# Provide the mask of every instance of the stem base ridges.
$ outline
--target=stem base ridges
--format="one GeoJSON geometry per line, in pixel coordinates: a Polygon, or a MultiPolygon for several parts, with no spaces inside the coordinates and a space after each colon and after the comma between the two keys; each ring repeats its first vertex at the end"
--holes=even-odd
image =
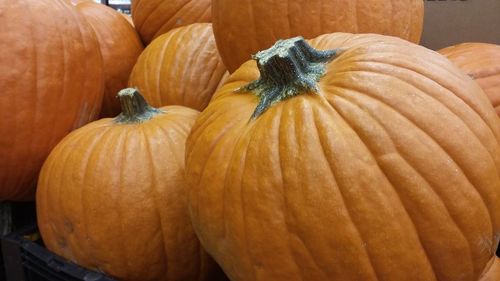
{"type": "Polygon", "coordinates": [[[127,88],[122,90],[118,93],[118,97],[121,105],[122,113],[115,118],[113,122],[120,124],[128,124],[141,123],[151,119],[154,116],[163,112],[165,112],[161,110],[153,107],[148,104],[138,90],[134,88],[127,88]]]}
{"type": "Polygon", "coordinates": [[[278,41],[271,48],[259,52],[252,57],[257,63],[258,68],[260,72],[260,78],[241,88],[240,91],[251,92],[259,98],[259,102],[251,118],[255,119],[268,109],[270,106],[283,100],[304,93],[318,93],[317,83],[325,72],[327,63],[339,55],[340,49],[322,51],[314,49],[301,37],[296,37],[278,41]]]}

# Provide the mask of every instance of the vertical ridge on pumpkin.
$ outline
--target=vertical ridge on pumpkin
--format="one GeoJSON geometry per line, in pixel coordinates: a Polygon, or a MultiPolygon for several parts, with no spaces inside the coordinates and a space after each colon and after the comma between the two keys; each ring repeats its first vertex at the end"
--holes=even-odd
{"type": "MultiPolygon", "coordinates": [[[[386,178],[392,186],[400,199],[401,203],[413,224],[424,249],[423,253],[427,256],[428,260],[433,260],[435,264],[440,264],[434,259],[452,253],[451,249],[443,250],[442,247],[447,246],[442,243],[431,241],[436,237],[449,235],[451,231],[439,230],[432,230],[432,225],[436,225],[436,222],[431,221],[426,207],[417,205],[405,206],[409,203],[412,205],[411,196],[415,197],[417,192],[425,186],[430,189],[432,194],[436,197],[438,201],[442,201],[441,196],[433,190],[434,188],[416,168],[412,166],[398,150],[387,130],[377,117],[372,112],[350,98],[338,94],[330,103],[340,114],[348,118],[350,125],[374,156],[374,159],[386,178]],[[397,158],[392,157],[392,161],[400,159],[405,163],[394,164],[388,166],[391,154],[397,154],[397,158]],[[423,236],[420,228],[436,232],[423,236]],[[372,117],[372,122],[364,124],[358,120],[367,120],[372,117]],[[415,218],[415,214],[411,215],[410,211],[423,214],[415,218]],[[405,172],[397,173],[398,169],[402,170],[404,166],[405,172]],[[353,115],[356,109],[360,112],[356,115],[353,115]],[[368,115],[363,118],[359,114],[368,115]],[[389,151],[377,151],[386,148],[384,149],[389,151]],[[423,226],[420,223],[429,224],[423,226]]],[[[436,280],[456,280],[457,276],[453,277],[442,276],[441,271],[446,269],[445,265],[433,267],[431,262],[430,264],[433,274],[437,274],[436,280]]],[[[452,225],[457,226],[443,201],[444,210],[433,215],[442,214],[443,219],[451,219],[452,225]]],[[[424,199],[429,203],[429,199],[422,198],[414,201],[417,203],[424,199]]],[[[460,259],[461,257],[452,254],[450,258],[460,259]]],[[[459,234],[464,233],[458,228],[459,234]]],[[[421,191],[419,196],[425,196],[421,191]]],[[[444,222],[439,222],[442,228],[444,222]]],[[[413,250],[414,254],[418,252],[413,250]]],[[[459,263],[451,263],[455,265],[459,263]]]]}
{"type": "MultiPolygon", "coordinates": [[[[339,253],[332,254],[331,262],[333,266],[339,260],[343,260],[342,265],[346,265],[351,262],[356,262],[358,268],[355,280],[380,280],[380,273],[372,261],[372,254],[366,246],[367,244],[366,235],[358,225],[355,220],[355,213],[348,206],[348,197],[340,176],[335,170],[334,165],[335,160],[328,156],[329,152],[326,144],[322,139],[326,129],[318,125],[322,120],[321,115],[326,114],[325,110],[316,110],[312,108],[311,103],[301,102],[308,105],[303,113],[298,110],[303,107],[296,101],[297,105],[292,104],[287,106],[290,116],[300,112],[300,119],[294,121],[297,123],[311,124],[310,129],[296,132],[296,139],[303,140],[298,145],[298,151],[289,151],[288,154],[292,154],[303,155],[313,151],[302,150],[299,148],[313,146],[318,147],[317,151],[322,157],[308,160],[318,161],[317,168],[313,169],[304,165],[294,168],[303,171],[297,177],[317,177],[317,174],[327,174],[331,177],[325,177],[325,182],[330,182],[332,189],[322,195],[331,199],[336,200],[325,212],[336,211],[334,215],[329,215],[328,223],[332,229],[337,229],[338,225],[332,225],[340,222],[348,234],[343,237],[335,240],[336,244],[342,245],[351,250],[338,249],[334,246],[329,246],[328,250],[339,253]],[[312,139],[310,144],[305,141],[307,139],[312,139]],[[339,196],[334,199],[331,196],[339,196]],[[324,159],[320,163],[319,159],[324,159]],[[310,172],[312,176],[307,176],[310,172]],[[354,253],[349,256],[348,253],[354,253]],[[347,239],[347,235],[351,238],[347,239]]],[[[333,269],[329,270],[327,275],[339,276],[339,279],[351,278],[343,266],[335,265],[333,269]]],[[[322,205],[323,198],[314,200],[314,196],[309,202],[302,202],[303,205],[295,208],[295,212],[300,212],[300,209],[306,209],[309,213],[313,203],[314,204],[322,205]]],[[[321,180],[318,182],[314,181],[309,184],[305,183],[311,179],[305,179],[304,183],[306,191],[302,196],[306,197],[312,190],[312,188],[318,188],[317,184],[321,184],[321,180]]],[[[335,154],[335,151],[344,149],[339,144],[339,148],[335,147],[330,152],[335,154]]],[[[324,270],[329,267],[323,262],[321,267],[324,270]]],[[[311,225],[309,227],[314,227],[314,231],[319,231],[318,227],[311,225]]],[[[308,244],[314,244],[314,240],[308,239],[308,244]]],[[[319,249],[316,247],[311,249],[318,253],[319,249]]],[[[332,130],[339,131],[339,127],[335,126],[332,130]]],[[[321,96],[310,99],[317,99],[322,100],[321,96]]],[[[295,201],[300,195],[291,199],[295,201]]],[[[290,148],[289,144],[285,145],[290,148]]]]}
{"type": "MultiPolygon", "coordinates": [[[[205,72],[198,75],[194,72],[190,71],[186,68],[185,72],[183,76],[188,76],[188,84],[195,84],[201,79],[206,81],[206,85],[202,85],[204,93],[193,97],[189,96],[187,101],[186,99],[186,95],[182,96],[181,104],[208,104],[211,96],[215,90],[214,85],[220,81],[222,77],[219,70],[221,67],[225,69],[218,55],[217,49],[215,48],[211,50],[207,50],[207,52],[213,52],[212,61],[216,59],[216,63],[212,63],[212,67],[205,72]],[[216,76],[216,81],[209,78],[216,76]]],[[[195,65],[204,65],[203,57],[201,53],[196,53],[192,58],[195,65]]],[[[213,38],[213,31],[210,29],[206,29],[198,36],[206,38],[213,38]]],[[[193,48],[197,49],[201,49],[204,44],[207,44],[207,42],[201,43],[197,46],[193,48]]],[[[186,84],[181,82],[182,91],[186,91],[186,84]]]]}
{"type": "MultiPolygon", "coordinates": [[[[450,158],[453,164],[454,162],[457,166],[459,165],[453,158],[445,148],[438,144],[440,143],[434,139],[431,139],[431,141],[435,142],[443,152],[445,152],[450,158]]],[[[470,185],[472,185],[472,184],[465,174],[462,171],[462,176],[463,176],[468,180],[470,185]]],[[[470,245],[471,241],[473,244],[473,240],[472,242],[469,236],[468,240],[470,245]]],[[[400,113],[402,117],[407,118],[407,117],[403,116],[405,115],[400,113]]],[[[481,204],[481,202],[478,203],[480,203],[479,206],[481,206],[482,205],[484,208],[484,204],[481,204]]],[[[462,228],[461,232],[463,233],[463,227],[462,225],[461,230],[462,228]]],[[[480,201],[482,200],[481,196],[479,196],[480,201]]],[[[443,164],[442,166],[444,167],[447,166],[443,164]]],[[[490,214],[486,214],[487,218],[489,215],[490,214]]],[[[444,196],[446,198],[450,196],[444,196]]],[[[442,171],[445,171],[443,168],[442,171]]],[[[429,176],[429,173],[426,174],[429,176]]],[[[458,168],[459,170],[462,168],[458,168]]],[[[411,123],[411,120],[407,120],[410,121],[411,123]]],[[[412,124],[414,122],[413,120],[412,124]]],[[[444,187],[443,190],[445,190],[444,187]]],[[[452,176],[454,175],[449,175],[452,176]]],[[[462,224],[463,225],[463,222],[462,224]]]]}
{"type": "MultiPolygon", "coordinates": [[[[101,174],[104,169],[103,165],[98,166],[92,163],[95,158],[102,160],[106,159],[113,151],[106,148],[111,141],[114,132],[107,127],[104,131],[93,140],[91,135],[87,136],[79,140],[74,139],[73,144],[76,148],[79,142],[87,144],[91,142],[87,147],[87,151],[82,160],[75,157],[75,161],[82,161],[81,169],[79,175],[83,174],[83,181],[81,184],[80,192],[76,192],[71,195],[64,196],[60,194],[60,201],[61,207],[55,212],[65,214],[65,216],[72,215],[71,221],[77,222],[81,219],[80,224],[82,224],[84,228],[82,236],[75,239],[70,239],[67,248],[74,257],[73,262],[84,264],[91,264],[95,270],[101,271],[109,269],[105,266],[99,266],[103,261],[99,259],[99,252],[109,250],[97,244],[101,241],[97,241],[94,237],[98,225],[94,224],[92,218],[89,218],[88,210],[95,210],[96,206],[91,206],[92,199],[87,199],[87,190],[88,182],[92,174],[101,174]],[[63,208],[64,204],[72,205],[74,201],[81,202],[81,210],[70,210],[63,208]],[[80,243],[84,244],[75,249],[71,249],[70,245],[79,245],[80,243]],[[102,138],[106,141],[101,142],[98,138],[102,138]],[[72,200],[64,200],[69,197],[72,200]]],[[[59,235],[63,235],[71,237],[69,233],[60,228],[59,235]]],[[[59,188],[59,192],[66,191],[72,192],[67,187],[59,188]]],[[[74,154],[74,149],[67,149],[69,155],[74,154]]],[[[64,165],[71,165],[71,162],[65,161],[64,165]]],[[[105,178],[105,182],[113,178],[105,178]]],[[[117,240],[109,243],[120,242],[117,240]]],[[[117,210],[117,208],[109,208],[113,210],[117,210]]],[[[118,164],[115,168],[120,168],[118,164]]],[[[109,201],[115,203],[113,199],[109,201]]]]}
{"type": "MultiPolygon", "coordinates": [[[[304,260],[299,253],[306,251],[305,255],[309,255],[314,260],[306,265],[308,267],[312,267],[319,271],[318,277],[324,280],[328,280],[328,273],[321,270],[319,262],[314,258],[311,250],[302,237],[294,230],[294,226],[289,216],[285,215],[284,218],[285,231],[289,233],[283,234],[287,239],[288,246],[292,259],[297,271],[299,272],[298,276],[304,280],[308,280],[307,272],[306,272],[300,268],[299,264],[304,263],[304,260]]],[[[290,129],[290,135],[295,135],[295,128],[289,125],[294,123],[288,120],[291,114],[287,114],[280,108],[278,108],[279,113],[277,115],[279,119],[277,129],[270,129],[274,134],[268,138],[272,139],[277,139],[274,146],[269,147],[270,153],[268,154],[272,156],[272,152],[276,152],[277,156],[277,162],[279,162],[279,167],[281,183],[286,186],[286,184],[283,167],[287,162],[282,155],[283,154],[287,155],[281,151],[283,142],[286,146],[286,139],[282,139],[282,132],[286,132],[290,129]]],[[[285,196],[283,196],[284,211],[291,209],[290,204],[285,196]]]]}
{"type": "Polygon", "coordinates": [[[354,151],[353,147],[364,146],[362,139],[356,136],[355,132],[345,120],[336,111],[320,108],[314,112],[317,116],[315,124],[318,128],[319,140],[324,140],[321,146],[338,186],[339,194],[343,199],[346,210],[351,216],[353,225],[357,227],[362,241],[366,244],[367,253],[379,280],[399,280],[397,276],[405,274],[409,280],[431,280],[433,273],[426,269],[426,264],[421,259],[421,251],[412,251],[416,257],[404,257],[404,252],[410,249],[416,239],[411,229],[412,221],[404,215],[405,211],[397,201],[397,194],[392,190],[392,186],[383,177],[379,178],[380,173],[373,158],[368,153],[364,158],[360,152],[349,156],[339,152],[345,150],[354,151]],[[404,245],[401,250],[395,247],[385,248],[376,248],[377,243],[390,244],[390,240],[384,237],[391,237],[404,245]],[[383,259],[387,256],[400,256],[398,268],[393,268],[390,260],[383,259]],[[336,126],[332,128],[325,127],[325,118],[334,118],[339,120],[335,122],[336,126]],[[382,230],[387,233],[383,238],[369,235],[372,231],[382,230]],[[376,219],[368,210],[377,210],[376,219]],[[397,222],[390,219],[397,217],[397,222]],[[355,174],[359,178],[352,179],[355,174]],[[369,170],[368,166],[374,166],[369,170]],[[411,268],[416,270],[411,272],[411,268]]]}

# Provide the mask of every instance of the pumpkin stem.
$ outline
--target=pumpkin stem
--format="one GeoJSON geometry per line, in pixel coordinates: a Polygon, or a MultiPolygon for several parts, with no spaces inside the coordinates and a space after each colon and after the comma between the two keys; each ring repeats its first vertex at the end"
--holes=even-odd
{"type": "Polygon", "coordinates": [[[127,88],[122,90],[118,93],[118,97],[121,105],[122,113],[117,116],[114,120],[116,123],[125,124],[137,123],[141,123],[150,119],[154,116],[163,112],[162,110],[153,107],[148,104],[138,90],[134,88],[127,88]]]}
{"type": "Polygon", "coordinates": [[[251,118],[255,119],[268,109],[272,105],[285,99],[304,93],[318,93],[317,83],[324,73],[328,62],[329,62],[341,53],[339,49],[323,51],[317,50],[312,47],[305,41],[303,37],[297,37],[278,41],[271,48],[259,52],[251,57],[257,62],[258,68],[260,72],[260,77],[238,90],[251,92],[259,98],[259,102],[251,118]]]}

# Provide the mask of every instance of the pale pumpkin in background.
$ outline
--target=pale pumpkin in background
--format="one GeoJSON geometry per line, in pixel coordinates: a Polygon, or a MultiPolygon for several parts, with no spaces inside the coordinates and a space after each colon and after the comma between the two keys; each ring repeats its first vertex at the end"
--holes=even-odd
{"type": "Polygon", "coordinates": [[[103,72],[101,56],[97,39],[91,27],[73,6],[62,0],[6,0],[0,2],[2,34],[0,41],[0,86],[2,90],[0,98],[0,200],[33,200],[38,173],[46,157],[54,146],[69,132],[96,118],[100,110],[103,94],[103,72]]]}
{"type": "Polygon", "coordinates": [[[51,153],[43,167],[38,184],[37,197],[38,226],[46,247],[55,253],[84,267],[103,272],[120,280],[131,281],[211,281],[220,270],[201,248],[192,228],[187,207],[187,192],[184,180],[184,146],[187,135],[198,114],[195,110],[183,107],[173,106],[156,109],[149,106],[135,89],[126,89],[119,94],[124,111],[117,117],[98,120],[75,131],[62,140],[51,153]]]}
{"type": "Polygon", "coordinates": [[[183,105],[200,111],[205,108],[216,89],[226,70],[218,53],[212,31],[211,23],[198,23],[172,30],[154,40],[144,51],[140,56],[129,78],[129,87],[134,87],[139,89],[150,104],[157,107],[168,105],[183,105]]]}
{"type": "Polygon", "coordinates": [[[500,235],[500,121],[480,87],[443,56],[425,48],[394,37],[335,33],[318,37],[310,42],[314,49],[298,38],[280,42],[273,48],[255,55],[259,67],[253,60],[243,64],[214,95],[208,107],[200,114],[188,138],[186,148],[186,178],[190,189],[189,204],[194,228],[202,244],[221,266],[232,281],[322,281],[327,280],[362,281],[477,281],[482,273],[489,270],[500,235]]]}
{"type": "Polygon", "coordinates": [[[251,55],[260,50],[268,48],[277,40],[298,36],[313,38],[322,34],[337,32],[366,33],[377,33],[396,36],[418,43],[421,36],[423,25],[424,0],[400,0],[396,1],[378,0],[365,0],[361,1],[341,0],[213,0],[212,18],[217,45],[225,65],[232,74],[242,63],[251,59],[251,55]]]}
{"type": "Polygon", "coordinates": [[[120,104],[117,98],[117,93],[127,86],[129,76],[139,56],[143,50],[143,45],[138,35],[132,25],[126,20],[125,16],[110,7],[90,1],[79,1],[75,6],[85,17],[89,24],[93,27],[98,39],[100,46],[100,50],[103,58],[105,81],[105,91],[101,113],[101,117],[113,117],[120,113],[120,104]]]}
{"type": "Polygon", "coordinates": [[[211,0],[131,0],[131,10],[132,18],[135,26],[145,45],[149,44],[152,40],[174,28],[187,25],[194,23],[206,23],[211,22],[211,0]]]}
{"type": "Polygon", "coordinates": [[[481,43],[463,43],[439,50],[438,52],[445,56],[461,69],[474,79],[481,87],[487,95],[496,111],[500,117],[500,45],[481,43]]]}

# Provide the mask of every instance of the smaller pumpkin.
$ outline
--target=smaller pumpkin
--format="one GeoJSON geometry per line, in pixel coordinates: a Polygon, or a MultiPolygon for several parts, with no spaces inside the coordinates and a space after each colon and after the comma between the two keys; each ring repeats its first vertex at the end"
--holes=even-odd
{"type": "Polygon", "coordinates": [[[106,118],[89,124],[75,131],[62,140],[50,154],[42,169],[37,189],[37,205],[38,223],[42,237],[48,249],[82,266],[104,272],[123,281],[188,281],[215,280],[213,275],[219,273],[217,266],[202,249],[192,228],[188,212],[184,179],[184,147],[186,138],[198,114],[195,110],[178,106],[165,107],[158,109],[149,106],[135,89],[125,89],[118,94],[123,112],[114,119],[106,118]]]}
{"type": "Polygon", "coordinates": [[[211,0],[133,0],[131,7],[132,17],[134,24],[144,43],[147,45],[154,39],[172,29],[194,23],[206,23],[211,22],[211,0]]]}
{"type": "Polygon", "coordinates": [[[116,116],[120,111],[120,104],[116,96],[118,91],[126,87],[128,82],[128,78],[139,56],[143,50],[143,45],[138,35],[133,27],[122,14],[107,6],[90,1],[76,0],[72,0],[78,11],[84,15],[87,21],[93,28],[98,38],[101,52],[103,58],[105,81],[105,91],[101,113],[101,117],[109,117],[116,116]]]}
{"type": "Polygon", "coordinates": [[[135,87],[145,94],[145,98],[154,106],[177,105],[182,105],[201,111],[206,107],[223,76],[226,70],[218,53],[213,35],[211,23],[198,23],[172,30],[154,40],[142,53],[133,69],[129,79],[129,87],[135,87]]]}
{"type": "Polygon", "coordinates": [[[487,95],[496,111],[500,117],[500,45],[481,43],[463,43],[439,50],[438,52],[445,56],[476,81],[487,95]]]}

